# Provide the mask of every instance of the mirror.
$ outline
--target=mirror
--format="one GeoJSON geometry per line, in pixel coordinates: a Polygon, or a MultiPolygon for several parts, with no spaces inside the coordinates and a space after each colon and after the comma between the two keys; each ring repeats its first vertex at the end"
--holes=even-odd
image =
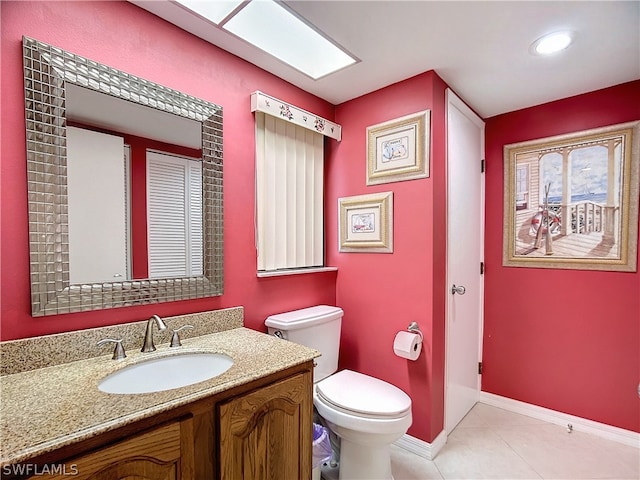
{"type": "MultiPolygon", "coordinates": [[[[140,78],[32,39],[23,36],[28,189],[32,317],[206,297],[223,294],[223,233],[222,182],[223,162],[222,135],[222,107],[140,78]],[[197,127],[181,137],[200,142],[202,186],[202,254],[203,274],[165,278],[154,278],[88,283],[72,283],[70,279],[69,258],[69,228],[67,124],[69,115],[74,115],[73,120],[121,131],[126,127],[120,124],[110,126],[107,111],[114,110],[122,118],[132,118],[135,112],[146,110],[161,116],[162,120],[136,120],[133,126],[168,125],[168,131],[179,131],[178,123],[197,127]],[[97,96],[104,104],[88,113],[76,111],[74,105],[88,105],[85,95],[97,96]],[[102,118],[92,119],[81,115],[93,115],[97,110],[102,118]],[[134,113],[121,114],[125,106],[134,113]]],[[[169,138],[167,133],[132,131],[133,134],[162,140],[168,143],[181,142],[169,138]]],[[[99,256],[101,247],[96,245],[94,254],[99,256]]]]}

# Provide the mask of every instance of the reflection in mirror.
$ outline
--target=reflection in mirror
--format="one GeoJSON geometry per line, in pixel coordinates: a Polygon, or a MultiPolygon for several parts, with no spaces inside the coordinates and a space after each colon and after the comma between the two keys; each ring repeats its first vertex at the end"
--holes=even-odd
{"type": "Polygon", "coordinates": [[[150,278],[182,277],[203,274],[202,185],[202,164],[200,159],[149,149],[148,140],[129,136],[114,135],[67,125],[67,174],[69,237],[69,271],[71,284],[108,282],[150,278]],[[136,217],[135,229],[132,223],[132,217],[136,217]],[[102,255],[93,254],[97,249],[102,255]]]}
{"type": "Polygon", "coordinates": [[[28,177],[32,316],[39,316],[221,295],[223,288],[222,157],[222,107],[145,80],[23,36],[28,177]],[[168,213],[172,207],[182,211],[170,218],[151,218],[158,209],[168,213]],[[136,148],[142,151],[143,173],[141,177],[135,168],[136,148]],[[174,243],[175,226],[180,223],[181,240],[174,243]],[[95,161],[97,151],[104,158],[93,164],[86,162],[89,158],[95,161]],[[75,200],[76,193],[82,196],[82,189],[88,200],[75,200]],[[175,189],[179,183],[184,192],[178,196],[175,189]],[[103,260],[97,272],[96,259],[103,260]],[[173,201],[173,207],[161,202],[173,201]],[[164,186],[168,180],[171,193],[164,186]]]}
{"type": "Polygon", "coordinates": [[[123,138],[80,128],[67,126],[67,174],[69,249],[69,278],[71,284],[111,282],[131,279],[128,254],[129,222],[127,203],[127,169],[123,138]]]}

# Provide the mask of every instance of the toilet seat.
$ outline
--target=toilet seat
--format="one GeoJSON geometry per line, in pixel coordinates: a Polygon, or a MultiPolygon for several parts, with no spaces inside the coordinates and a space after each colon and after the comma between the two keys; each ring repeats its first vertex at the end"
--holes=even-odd
{"type": "Polygon", "coordinates": [[[342,370],[317,383],[316,387],[317,399],[329,405],[338,410],[348,414],[367,418],[394,419],[405,417],[411,410],[411,398],[400,389],[388,383],[373,377],[349,370],[342,370]]]}

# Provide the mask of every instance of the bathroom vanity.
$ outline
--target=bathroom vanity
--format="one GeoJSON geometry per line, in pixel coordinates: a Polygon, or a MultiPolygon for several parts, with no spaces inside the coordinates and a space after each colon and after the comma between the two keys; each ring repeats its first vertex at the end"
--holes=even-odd
{"type": "MultiPolygon", "coordinates": [[[[168,479],[250,479],[310,478],[311,427],[310,366],[303,364],[180,408],[176,408],[104,434],[52,451],[21,463],[41,465],[39,472],[56,469],[58,473],[49,478],[66,479],[72,472],[77,479],[116,480],[131,477],[153,480],[168,479]]],[[[43,478],[39,475],[28,478],[43,478]]]]}
{"type": "Polygon", "coordinates": [[[0,433],[2,441],[0,478],[71,478],[101,480],[119,480],[124,478],[192,480],[221,479],[305,479],[311,477],[312,423],[312,384],[313,358],[319,355],[317,351],[252,330],[241,327],[183,340],[183,346],[176,349],[162,343],[154,353],[128,352],[125,360],[112,360],[111,355],[85,359],[8,375],[0,377],[2,396],[0,433]],[[221,353],[232,358],[234,363],[227,371],[211,379],[176,389],[142,394],[108,394],[99,390],[98,385],[110,373],[151,358],[178,355],[184,353],[221,353]]]}

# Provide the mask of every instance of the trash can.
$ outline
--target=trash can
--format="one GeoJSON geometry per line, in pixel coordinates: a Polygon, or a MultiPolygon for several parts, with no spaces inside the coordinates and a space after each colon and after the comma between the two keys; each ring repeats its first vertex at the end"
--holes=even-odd
{"type": "Polygon", "coordinates": [[[314,423],[313,426],[312,461],[312,480],[321,480],[321,467],[324,462],[330,460],[332,452],[328,429],[321,425],[314,423]]]}

